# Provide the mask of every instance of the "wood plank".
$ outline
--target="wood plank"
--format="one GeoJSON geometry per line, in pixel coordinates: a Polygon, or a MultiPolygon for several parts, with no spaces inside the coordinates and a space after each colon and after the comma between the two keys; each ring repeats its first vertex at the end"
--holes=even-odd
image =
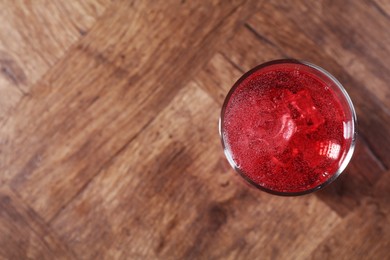
{"type": "Polygon", "coordinates": [[[68,48],[85,34],[110,3],[110,0],[104,0],[96,1],[92,0],[84,1],[47,1],[42,0],[33,2],[11,1],[2,1],[0,4],[0,46],[0,122],[4,120],[8,113],[19,101],[23,96],[28,94],[33,84],[37,82],[40,77],[65,54],[68,48]]]}
{"type": "Polygon", "coordinates": [[[34,211],[26,206],[13,192],[3,186],[0,190],[0,259],[74,259],[75,255],[71,251],[40,218],[34,211]]]}
{"type": "Polygon", "coordinates": [[[390,223],[390,221],[387,216],[388,215],[390,214],[390,202],[388,198],[390,197],[390,191],[388,187],[389,187],[390,181],[390,171],[387,171],[381,178],[377,183],[375,187],[372,191],[372,196],[367,199],[368,203],[369,204],[373,204],[381,214],[382,215],[386,216],[387,223],[390,223]]]}
{"type": "Polygon", "coordinates": [[[11,108],[14,107],[24,95],[22,91],[18,87],[10,86],[9,80],[15,81],[18,86],[20,81],[21,80],[17,80],[17,78],[24,80],[23,73],[21,77],[17,76],[14,76],[17,72],[14,71],[18,70],[6,54],[0,51],[0,70],[3,72],[0,72],[0,123],[5,120],[6,117],[11,108]],[[9,66],[13,66],[12,73],[13,74],[9,74],[9,66]],[[10,64],[10,61],[12,65],[3,65],[6,64],[10,64]]]}
{"type": "Polygon", "coordinates": [[[198,85],[208,93],[209,93],[218,104],[222,105],[224,101],[226,95],[235,82],[238,80],[243,73],[240,69],[233,64],[225,57],[218,52],[203,69],[196,75],[195,80],[198,85]]]}
{"type": "Polygon", "coordinates": [[[372,196],[362,201],[362,206],[355,213],[350,215],[346,218],[334,228],[334,232],[328,237],[313,251],[312,258],[317,259],[372,259],[388,259],[389,255],[390,241],[390,221],[388,217],[390,210],[389,196],[390,172],[386,172],[378,182],[376,187],[372,191],[372,196]]]}
{"type": "Polygon", "coordinates": [[[326,238],[322,244],[313,251],[312,258],[315,259],[333,259],[335,256],[338,259],[388,259],[390,243],[390,236],[389,221],[378,210],[375,205],[370,205],[364,207],[354,214],[347,218],[335,228],[335,232],[330,237],[326,238]]]}
{"type": "Polygon", "coordinates": [[[219,36],[235,32],[231,30],[246,9],[241,7],[242,1],[231,5],[225,5],[220,2],[210,4],[190,3],[168,3],[164,5],[139,2],[125,4],[118,2],[109,9],[85,38],[69,52],[68,56],[50,70],[42,81],[43,85],[37,85],[31,93],[31,98],[20,104],[18,111],[0,131],[5,144],[1,149],[4,159],[0,163],[0,168],[4,173],[1,177],[3,182],[12,179],[11,185],[45,220],[49,220],[76,195],[117,153],[138,135],[172,99],[186,81],[210,59],[214,46],[218,46],[219,36]],[[211,14],[207,11],[211,9],[216,11],[211,14]],[[187,21],[183,27],[182,19],[187,21]]]}
{"type": "Polygon", "coordinates": [[[271,42],[263,36],[258,33],[259,32],[253,30],[248,24],[245,24],[238,32],[230,37],[226,42],[225,46],[220,49],[224,56],[231,60],[234,64],[244,72],[260,64],[268,61],[277,59],[288,58],[288,57],[280,47],[271,42]]]}
{"type": "MultiPolygon", "coordinates": [[[[86,51],[99,52],[101,58],[116,66],[140,73],[151,69],[156,66],[155,62],[160,62],[166,58],[169,50],[176,51],[170,54],[170,62],[176,66],[169,68],[172,72],[189,61],[181,57],[191,56],[191,65],[204,64],[204,58],[214,53],[215,41],[211,40],[220,37],[227,37],[234,34],[241,24],[254,12],[259,9],[263,1],[236,0],[228,5],[219,1],[208,3],[195,3],[174,0],[166,2],[162,7],[160,3],[129,3],[125,1],[117,3],[116,7],[111,8],[95,29],[81,44],[86,51]],[[202,50],[201,52],[187,51],[192,50],[202,50]],[[186,21],[183,27],[182,20],[186,21]],[[206,23],[208,19],[211,23],[206,23]]],[[[190,76],[195,74],[189,71],[190,76]]]]}
{"type": "MultiPolygon", "coordinates": [[[[174,216],[177,206],[184,205],[180,195],[169,204],[169,199],[173,193],[188,191],[195,196],[196,190],[188,190],[190,184],[199,187],[200,183],[196,181],[186,169],[191,161],[195,159],[196,154],[191,153],[191,144],[196,143],[202,148],[206,147],[210,135],[200,130],[203,126],[194,123],[202,121],[206,125],[217,125],[216,118],[209,117],[204,111],[216,111],[218,108],[210,98],[195,86],[189,86],[182,90],[174,99],[138,137],[115,158],[113,164],[104,169],[88,186],[78,198],[73,202],[53,221],[52,226],[75,248],[77,253],[87,258],[94,258],[91,254],[112,256],[118,258],[124,258],[155,257],[152,252],[145,253],[149,248],[156,247],[157,236],[166,222],[175,222],[174,218],[181,219],[174,216]],[[131,250],[120,250],[128,244],[132,244],[131,250]],[[96,226],[100,223],[107,223],[104,227],[97,230],[96,226]],[[69,223],[77,214],[79,221],[73,223],[69,223]],[[116,214],[115,220],[111,222],[110,214],[116,214]],[[97,216],[95,210],[101,211],[97,216]],[[148,210],[153,206],[153,210],[148,210]]],[[[200,148],[196,148],[197,152],[201,152],[200,148]]]]}
{"type": "Polygon", "coordinates": [[[268,195],[255,189],[251,189],[239,182],[233,181],[233,170],[228,167],[217,136],[217,122],[220,107],[196,85],[192,83],[180,92],[175,98],[139,136],[115,158],[112,164],[103,170],[88,186],[51,224],[74,249],[77,254],[86,258],[93,258],[102,254],[110,258],[156,258],[171,259],[216,258],[233,259],[242,256],[249,258],[259,256],[260,249],[264,256],[271,255],[282,258],[306,257],[339,220],[339,216],[314,196],[291,198],[287,207],[284,198],[268,195]],[[310,235],[312,242],[310,246],[304,244],[305,237],[310,235]],[[260,220],[273,215],[273,223],[260,220]],[[310,221],[300,217],[301,213],[310,217],[310,221]],[[280,244],[281,236],[288,243],[280,244]]]}
{"type": "Polygon", "coordinates": [[[292,5],[280,2],[268,2],[263,5],[261,15],[253,15],[248,23],[263,35],[268,36],[271,41],[281,40],[286,45],[293,45],[303,51],[301,38],[308,38],[316,44],[317,52],[323,52],[334,59],[347,72],[351,75],[380,100],[385,107],[390,111],[390,90],[387,85],[390,80],[390,69],[386,61],[390,59],[390,31],[387,29],[389,25],[389,18],[385,16],[369,1],[362,1],[356,2],[352,0],[340,2],[329,1],[325,0],[313,3],[302,0],[292,5]]]}
{"type": "MultiPolygon", "coordinates": [[[[370,95],[366,95],[364,90],[362,91],[341,67],[324,53],[320,52],[314,43],[304,37],[298,38],[300,40],[284,42],[284,40],[293,36],[294,30],[298,32],[298,28],[293,27],[288,30],[286,28],[286,34],[279,35],[275,33],[273,35],[277,41],[273,42],[263,36],[248,25],[228,41],[226,48],[222,51],[225,56],[230,58],[237,66],[241,67],[246,71],[262,62],[272,59],[291,56],[300,58],[304,60],[310,60],[327,68],[331,68],[331,72],[339,78],[341,78],[351,95],[357,109],[359,121],[359,127],[362,136],[359,138],[368,137],[372,140],[378,141],[382,138],[382,142],[390,142],[389,138],[377,137],[378,132],[388,133],[390,129],[388,130],[385,122],[390,120],[377,103],[375,98],[370,99],[370,95]],[[372,120],[377,125],[381,125],[382,130],[375,128],[374,132],[372,126],[372,120]],[[385,118],[385,121],[381,119],[372,117],[374,112],[385,118]],[[299,46],[305,46],[304,51],[299,46]]],[[[352,161],[347,169],[347,174],[342,175],[339,180],[317,195],[336,211],[340,216],[344,216],[359,206],[361,196],[365,196],[387,168],[372,152],[370,145],[365,141],[360,140],[358,144],[352,161]]],[[[380,155],[385,154],[387,148],[380,146],[380,155]]],[[[386,162],[390,160],[389,156],[385,157],[386,162]]],[[[274,22],[268,21],[269,25],[274,22]]]]}
{"type": "Polygon", "coordinates": [[[383,14],[383,15],[389,19],[390,19],[390,3],[388,1],[384,0],[372,0],[372,4],[373,3],[375,8],[377,8],[379,12],[383,14]]]}

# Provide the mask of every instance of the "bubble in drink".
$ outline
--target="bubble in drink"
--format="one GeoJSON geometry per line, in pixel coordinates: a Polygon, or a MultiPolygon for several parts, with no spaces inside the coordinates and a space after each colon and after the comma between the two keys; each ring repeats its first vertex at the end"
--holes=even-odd
{"type": "Polygon", "coordinates": [[[339,82],[325,71],[313,65],[292,60],[283,60],[267,63],[259,66],[244,75],[234,86],[226,98],[222,111],[220,127],[225,153],[233,167],[246,179],[256,186],[270,192],[285,195],[301,194],[318,189],[335,179],[345,167],[352,155],[355,135],[355,124],[356,118],[351,101],[339,82]]]}

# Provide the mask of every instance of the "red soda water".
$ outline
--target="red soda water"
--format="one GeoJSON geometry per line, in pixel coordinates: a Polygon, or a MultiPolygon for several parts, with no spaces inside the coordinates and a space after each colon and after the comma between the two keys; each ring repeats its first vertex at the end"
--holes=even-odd
{"type": "Polygon", "coordinates": [[[346,165],[352,155],[355,133],[355,116],[352,104],[347,94],[338,81],[325,71],[313,65],[292,60],[283,60],[261,65],[244,75],[235,85],[227,96],[222,112],[220,126],[221,135],[227,158],[232,165],[243,177],[256,186],[272,193],[283,195],[303,194],[320,188],[338,176],[346,165]]]}

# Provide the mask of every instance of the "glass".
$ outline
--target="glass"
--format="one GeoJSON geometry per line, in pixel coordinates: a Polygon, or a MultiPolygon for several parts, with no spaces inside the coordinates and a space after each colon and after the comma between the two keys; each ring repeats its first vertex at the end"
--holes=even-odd
{"type": "Polygon", "coordinates": [[[227,95],[223,105],[219,122],[219,131],[226,157],[231,165],[243,178],[256,187],[272,194],[289,196],[306,194],[320,189],[332,182],[341,174],[348,164],[352,156],[357,135],[356,128],[357,123],[356,114],[351,100],[341,83],[325,70],[308,62],[288,59],[271,61],[260,65],[245,73],[233,86],[227,95]]]}

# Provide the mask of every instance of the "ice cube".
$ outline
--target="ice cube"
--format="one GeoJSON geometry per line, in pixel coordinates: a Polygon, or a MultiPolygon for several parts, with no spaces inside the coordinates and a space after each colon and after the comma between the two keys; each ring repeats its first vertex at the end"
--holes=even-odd
{"type": "Polygon", "coordinates": [[[289,102],[288,108],[290,109],[291,116],[294,120],[297,127],[297,131],[313,132],[321,125],[326,121],[314,104],[313,100],[310,95],[308,90],[302,90],[295,94],[294,94],[289,91],[285,94],[286,97],[289,102]]]}

